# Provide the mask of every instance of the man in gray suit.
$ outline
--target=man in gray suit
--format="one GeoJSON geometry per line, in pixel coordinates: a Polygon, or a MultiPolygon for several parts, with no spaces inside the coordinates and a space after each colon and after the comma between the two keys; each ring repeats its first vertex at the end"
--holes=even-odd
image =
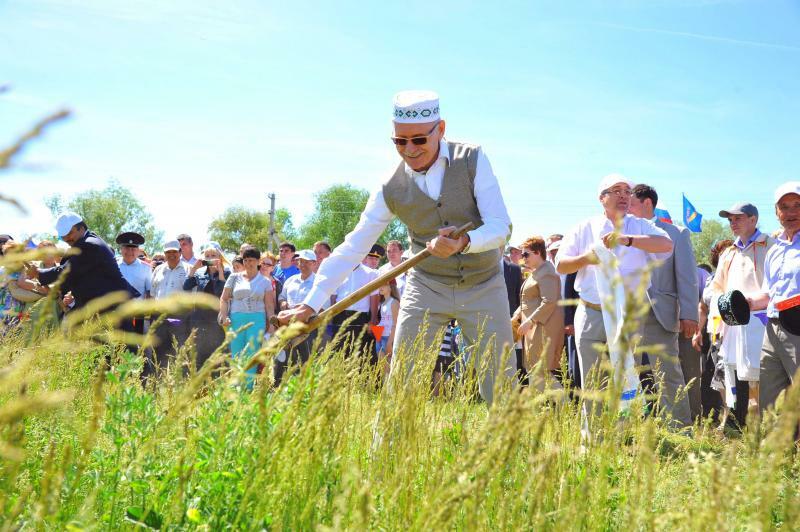
{"type": "MultiPolygon", "coordinates": [[[[629,212],[638,217],[652,220],[657,226],[668,234],[674,245],[674,253],[652,271],[648,293],[651,309],[644,321],[642,345],[664,345],[663,356],[649,356],[651,365],[660,364],[660,372],[656,376],[656,382],[662,381],[663,387],[661,396],[662,406],[671,412],[674,420],[683,425],[690,425],[694,416],[690,409],[690,402],[684,393],[676,401],[676,393],[689,379],[697,377],[691,389],[699,395],[700,367],[700,354],[691,348],[691,339],[698,326],[698,289],[695,259],[688,230],[657,219],[654,213],[658,200],[656,190],[647,185],[641,184],[634,187],[629,212]],[[680,357],[680,336],[690,350],[685,356],[687,364],[680,357]]],[[[699,413],[699,396],[697,407],[699,413]]]]}

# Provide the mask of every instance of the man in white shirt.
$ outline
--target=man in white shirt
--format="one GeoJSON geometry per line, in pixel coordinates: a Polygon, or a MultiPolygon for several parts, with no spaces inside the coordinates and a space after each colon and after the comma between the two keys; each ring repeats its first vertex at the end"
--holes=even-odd
{"type": "Polygon", "coordinates": [[[384,247],[378,244],[374,244],[370,251],[362,262],[362,264],[372,269],[377,270],[381,259],[385,256],[386,253],[384,247]]]}
{"type": "Polygon", "coordinates": [[[139,299],[146,299],[150,297],[152,274],[152,270],[150,266],[139,259],[140,250],[140,246],[144,244],[145,240],[143,236],[134,232],[125,232],[117,236],[116,242],[120,247],[120,252],[121,256],[117,258],[118,265],[123,276],[128,282],[132,286],[140,293],[139,299]]]}
{"type": "MultiPolygon", "coordinates": [[[[673,245],[666,233],[651,222],[628,214],[634,183],[620,174],[612,174],[602,179],[598,188],[598,197],[603,209],[603,214],[586,219],[564,236],[556,260],[557,271],[562,275],[576,272],[575,289],[580,293],[580,302],[575,312],[574,327],[583,389],[597,388],[605,385],[599,373],[599,353],[594,345],[607,343],[601,299],[598,290],[597,277],[599,260],[593,248],[599,244],[612,251],[619,261],[619,271],[628,294],[638,289],[643,269],[652,261],[667,259],[672,252],[673,245]]],[[[588,429],[590,413],[597,413],[601,403],[587,400],[584,404],[584,428],[588,429]]]]}
{"type": "MultiPolygon", "coordinates": [[[[337,346],[345,349],[349,356],[358,353],[369,357],[370,364],[374,365],[378,362],[374,346],[374,340],[369,325],[378,325],[379,294],[376,289],[370,296],[352,304],[344,311],[333,317],[334,335],[333,340],[337,346]]],[[[331,299],[332,303],[343,300],[353,293],[378,277],[378,271],[362,264],[355,267],[335,293],[331,299]]]]}
{"type": "Polygon", "coordinates": [[[187,269],[182,261],[179,242],[174,240],[166,243],[164,249],[164,253],[166,262],[157,267],[152,274],[151,293],[155,299],[162,299],[174,293],[179,293],[183,291],[183,286],[188,274],[187,269]]]}
{"type": "MultiPolygon", "coordinates": [[[[300,273],[289,277],[284,284],[278,299],[281,310],[295,308],[302,304],[313,286],[317,261],[317,257],[312,250],[305,249],[299,251],[297,263],[300,273]]],[[[292,348],[286,357],[275,358],[273,372],[275,387],[280,384],[285,373],[290,365],[302,365],[309,359],[312,348],[316,341],[318,331],[313,331],[305,340],[292,348]]]]}
{"type": "Polygon", "coordinates": [[[314,269],[316,265],[317,258],[313,251],[307,249],[298,251],[298,265],[300,273],[287,279],[279,296],[280,310],[295,308],[302,304],[313,286],[315,276],[314,269]]]}
{"type": "Polygon", "coordinates": [[[180,252],[181,256],[180,259],[181,263],[185,263],[192,267],[197,262],[197,258],[194,256],[193,247],[193,241],[190,235],[183,233],[176,238],[180,246],[180,252]]]}
{"type": "Polygon", "coordinates": [[[517,363],[505,353],[513,347],[508,306],[500,264],[499,248],[508,238],[510,222],[497,179],[480,146],[444,140],[445,122],[441,120],[438,95],[429,91],[405,91],[395,95],[392,139],[402,160],[390,178],[371,196],[357,226],[319,269],[314,287],[302,307],[282,312],[280,317],[285,323],[292,319],[308,320],[359,263],[396,215],[408,228],[414,254],[426,248],[430,249],[432,257],[420,262],[408,276],[398,320],[392,370],[407,379],[414,369],[414,358],[423,354],[409,352],[415,340],[422,331],[425,345],[437,350],[441,343],[442,332],[451,319],[458,319],[467,343],[473,347],[470,361],[482,370],[478,378],[481,394],[487,402],[492,403],[495,376],[504,374],[512,383],[517,363]],[[454,229],[468,222],[476,227],[459,238],[449,238],[454,229]],[[406,366],[398,370],[398,361],[402,358],[406,366]]]}
{"type": "MultiPolygon", "coordinates": [[[[187,268],[181,261],[181,245],[176,239],[165,244],[164,251],[166,262],[157,267],[153,273],[151,288],[151,294],[156,299],[164,299],[173,294],[183,292],[184,283],[188,276],[187,268]]],[[[173,354],[173,345],[180,346],[184,344],[189,334],[187,314],[168,316],[157,329],[156,334],[158,344],[155,348],[155,360],[148,360],[145,364],[142,374],[143,379],[147,380],[158,368],[165,368],[173,354]]]]}
{"type": "MultiPolygon", "coordinates": [[[[125,232],[117,236],[116,242],[120,247],[121,256],[116,260],[122,276],[139,292],[139,299],[146,299],[150,297],[152,270],[150,266],[139,259],[140,247],[145,241],[143,236],[134,232],[125,232]]],[[[133,331],[139,334],[144,334],[144,317],[137,317],[132,319],[131,323],[133,331]]]]}

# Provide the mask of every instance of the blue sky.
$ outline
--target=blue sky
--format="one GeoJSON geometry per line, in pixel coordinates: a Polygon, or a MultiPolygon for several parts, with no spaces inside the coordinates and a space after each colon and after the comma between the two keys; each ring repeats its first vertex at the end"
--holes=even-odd
{"type": "Polygon", "coordinates": [[[66,105],[75,118],[52,129],[19,158],[20,168],[2,175],[2,192],[19,198],[31,211],[27,218],[0,204],[0,231],[17,235],[51,229],[52,220],[42,198],[101,187],[112,177],[136,193],[168,236],[187,231],[202,242],[209,221],[232,204],[264,208],[272,191],[300,224],[313,207],[313,193],[338,182],[374,190],[398,162],[389,139],[392,95],[400,89],[423,88],[439,91],[449,138],[482,144],[499,178],[514,226],[514,239],[565,231],[582,218],[597,213],[596,185],[603,175],[616,171],[655,186],[674,219],[680,217],[682,191],[708,219],[738,200],[750,200],[762,210],[762,228],[775,229],[771,192],[783,181],[800,179],[800,1],[773,1],[467,2],[273,2],[0,0],[0,80],[14,89],[0,96],[0,145],[5,145],[45,113],[66,105]]]}

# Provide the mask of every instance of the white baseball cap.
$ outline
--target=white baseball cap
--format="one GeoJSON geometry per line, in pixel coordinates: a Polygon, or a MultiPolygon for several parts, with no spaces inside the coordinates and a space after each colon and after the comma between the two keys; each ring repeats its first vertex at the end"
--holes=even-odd
{"type": "Polygon", "coordinates": [[[56,231],[59,237],[63,237],[69,233],[73,226],[83,221],[81,216],[74,212],[67,212],[62,214],[57,218],[56,225],[56,231]]]}
{"type": "Polygon", "coordinates": [[[630,180],[621,174],[617,173],[613,173],[606,176],[600,181],[597,191],[599,197],[605,191],[617,184],[622,183],[627,184],[631,189],[636,185],[630,180]]]}
{"type": "Polygon", "coordinates": [[[166,242],[163,249],[164,252],[169,251],[180,251],[180,243],[176,240],[173,240],[166,242]]]}
{"type": "Polygon", "coordinates": [[[317,258],[315,254],[312,250],[306,249],[304,249],[297,252],[297,257],[300,259],[310,261],[315,261],[318,259],[317,258]]]}
{"type": "Polygon", "coordinates": [[[783,184],[778,187],[775,192],[775,203],[777,204],[783,196],[794,193],[800,195],[800,181],[791,181],[783,184]]]}

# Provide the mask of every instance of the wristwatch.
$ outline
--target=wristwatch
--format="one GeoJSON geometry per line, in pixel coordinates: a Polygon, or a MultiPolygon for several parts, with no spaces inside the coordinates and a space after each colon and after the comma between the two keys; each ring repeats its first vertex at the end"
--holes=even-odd
{"type": "Polygon", "coordinates": [[[627,243],[624,245],[627,247],[631,247],[633,243],[633,237],[631,236],[627,236],[627,243]]]}

